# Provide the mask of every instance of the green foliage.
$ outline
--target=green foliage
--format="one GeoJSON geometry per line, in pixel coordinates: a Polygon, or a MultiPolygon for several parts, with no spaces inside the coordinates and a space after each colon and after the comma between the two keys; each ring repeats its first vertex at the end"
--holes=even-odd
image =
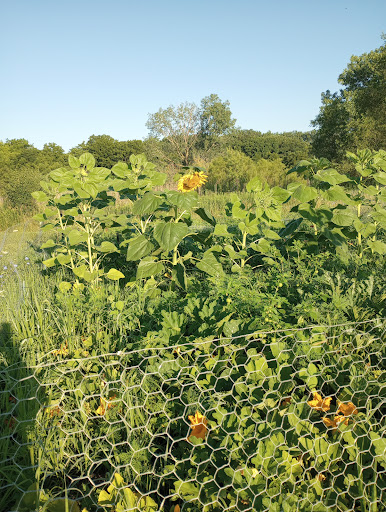
{"type": "Polygon", "coordinates": [[[208,181],[207,186],[208,188],[217,192],[240,191],[244,189],[248,181],[249,181],[256,171],[255,163],[241,152],[230,149],[228,149],[225,156],[221,156],[213,160],[210,164],[208,171],[208,181]]]}
{"type": "Polygon", "coordinates": [[[30,209],[36,205],[32,199],[31,194],[38,186],[39,182],[46,173],[56,166],[64,164],[65,160],[63,149],[59,146],[53,143],[45,144],[43,150],[39,150],[35,148],[24,139],[14,139],[8,140],[4,143],[0,141],[0,195],[8,207],[15,208],[26,208],[30,209]]]}
{"type": "Polygon", "coordinates": [[[199,145],[206,149],[217,143],[220,137],[227,134],[234,127],[236,120],[232,118],[229,101],[222,102],[217,94],[211,94],[201,100],[200,113],[199,145]]]}
{"type": "Polygon", "coordinates": [[[139,154],[144,152],[144,146],[143,142],[139,140],[125,141],[119,141],[108,135],[93,135],[89,137],[88,141],[80,144],[71,150],[71,153],[77,156],[85,152],[91,153],[95,158],[97,167],[101,167],[110,168],[118,161],[129,163],[131,154],[139,154]]]}
{"type": "Polygon", "coordinates": [[[297,161],[308,157],[310,148],[310,133],[292,132],[277,134],[269,132],[264,134],[253,130],[233,130],[225,139],[225,144],[232,149],[242,152],[253,160],[257,162],[261,159],[270,160],[274,160],[281,159],[286,167],[291,167],[295,165],[297,161]]]}
{"type": "Polygon", "coordinates": [[[348,177],[334,169],[326,159],[303,160],[292,170],[304,178],[285,187],[271,187],[256,176],[246,183],[247,193],[229,195],[225,210],[227,222],[218,223],[196,192],[157,191],[165,179],[143,155],[130,156],[130,165],[120,162],[109,169],[96,167],[92,154],[69,155],[69,167],[50,172],[34,196],[37,201],[49,203],[38,218],[44,225],[42,250],[51,254],[43,269],[35,264],[2,269],[0,302],[0,451],[3,463],[0,476],[7,484],[0,498],[1,510],[85,510],[210,511],[370,510],[385,503],[385,413],[382,401],[385,394],[385,212],[386,158],[383,152],[366,150],[347,154],[357,174],[348,177]],[[117,196],[131,201],[123,214],[114,203],[117,196]],[[17,286],[20,272],[24,285],[17,286]],[[290,201],[291,217],[285,207],[290,201]]]}
{"type": "Polygon", "coordinates": [[[84,153],[78,158],[69,154],[69,168],[60,168],[48,174],[47,180],[40,183],[44,191],[36,191],[32,195],[39,202],[48,202],[48,207],[34,218],[41,222],[43,230],[55,232],[55,239],[50,238],[40,247],[51,254],[43,263],[48,269],[56,265],[61,265],[72,270],[77,279],[95,283],[104,275],[109,279],[118,280],[125,276],[113,267],[106,273],[101,266],[102,260],[109,254],[120,252],[113,242],[103,241],[99,246],[96,239],[99,230],[128,225],[127,217],[109,212],[117,197],[108,193],[113,191],[122,197],[135,197],[164,182],[165,176],[155,171],[153,165],[149,163],[143,155],[131,155],[130,166],[122,162],[115,165],[110,169],[95,166],[95,158],[89,153],[84,153]]]}
{"type": "Polygon", "coordinates": [[[287,169],[280,159],[270,160],[261,159],[256,162],[238,150],[227,149],[225,155],[217,157],[210,163],[208,173],[208,181],[206,188],[220,192],[233,192],[245,190],[247,182],[256,177],[272,186],[281,186],[285,185],[287,181],[286,174],[287,169]]]}
{"type": "Polygon", "coordinates": [[[332,160],[339,161],[343,159],[346,150],[362,149],[366,147],[371,147],[377,150],[386,147],[386,83],[385,79],[386,53],[386,43],[378,48],[360,56],[352,56],[350,62],[338,79],[344,88],[338,93],[332,94],[328,91],[322,94],[322,104],[320,112],[313,122],[314,127],[318,128],[312,144],[313,151],[316,156],[325,156],[332,160]]]}
{"type": "Polygon", "coordinates": [[[235,124],[228,101],[222,102],[216,93],[201,99],[200,107],[193,103],[184,102],[177,106],[172,105],[165,109],[160,108],[156,113],[150,114],[146,125],[149,130],[149,136],[146,145],[151,156],[169,165],[178,167],[192,165],[196,154],[203,150],[207,152],[220,144],[220,137],[228,133],[235,124]]]}
{"type": "Polygon", "coordinates": [[[312,238],[320,244],[323,240],[332,243],[343,258],[347,258],[348,252],[348,246],[355,238],[359,258],[362,258],[365,251],[376,252],[380,254],[386,254],[386,247],[383,242],[379,243],[378,237],[386,227],[384,215],[385,201],[385,191],[383,183],[386,183],[386,155],[384,151],[375,152],[368,150],[362,150],[357,155],[347,152],[347,156],[355,166],[357,176],[352,178],[340,173],[329,166],[328,160],[324,159],[300,162],[291,172],[295,171],[306,176],[311,179],[316,187],[311,187],[294,182],[289,185],[293,198],[299,202],[291,210],[311,222],[314,233],[307,237],[310,242],[312,238]],[[318,204],[317,198],[322,198],[325,202],[318,204]],[[350,188],[344,188],[342,184],[350,184],[350,188]],[[330,207],[328,202],[335,202],[335,206],[330,207]]]}

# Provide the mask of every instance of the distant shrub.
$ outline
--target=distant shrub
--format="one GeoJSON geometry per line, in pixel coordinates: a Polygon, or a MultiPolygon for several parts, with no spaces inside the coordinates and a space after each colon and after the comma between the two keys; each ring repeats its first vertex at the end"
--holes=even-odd
{"type": "Polygon", "coordinates": [[[244,190],[248,181],[255,177],[259,177],[262,181],[266,181],[271,186],[282,186],[287,183],[286,174],[286,167],[281,159],[270,160],[262,159],[256,162],[241,152],[233,149],[228,149],[225,155],[216,158],[209,164],[209,174],[208,183],[206,188],[219,192],[240,191],[244,190]]]}
{"type": "Polygon", "coordinates": [[[41,187],[39,183],[42,177],[40,173],[36,169],[27,167],[22,167],[17,169],[13,169],[9,179],[4,185],[2,193],[4,200],[4,206],[15,208],[21,207],[28,208],[33,208],[36,204],[35,200],[32,198],[31,193],[41,187]]]}

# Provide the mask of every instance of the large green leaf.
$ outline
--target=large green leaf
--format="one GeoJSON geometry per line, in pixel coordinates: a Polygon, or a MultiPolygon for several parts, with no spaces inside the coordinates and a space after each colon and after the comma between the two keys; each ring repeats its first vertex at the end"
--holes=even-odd
{"type": "Polygon", "coordinates": [[[338,185],[332,187],[325,191],[322,191],[322,196],[328,201],[341,201],[345,203],[346,204],[351,204],[352,200],[348,197],[344,189],[338,185]]]}
{"type": "Polygon", "coordinates": [[[352,180],[345,175],[341,174],[336,170],[334,169],[324,169],[319,171],[314,175],[314,179],[315,179],[322,182],[326,182],[333,186],[343,183],[351,181],[352,180]]]}
{"type": "Polygon", "coordinates": [[[318,196],[318,190],[313,187],[303,185],[298,186],[293,193],[293,197],[302,203],[305,203],[310,201],[314,199],[318,196]]]}
{"type": "Polygon", "coordinates": [[[128,165],[125,163],[123,162],[119,162],[113,166],[111,170],[113,174],[119,177],[120,178],[126,178],[128,175],[128,165]]]}
{"type": "Polygon", "coordinates": [[[55,240],[49,239],[41,245],[41,249],[46,249],[55,247],[57,244],[57,243],[53,241],[55,240]]]}
{"type": "Polygon", "coordinates": [[[193,191],[183,193],[175,191],[169,191],[167,194],[167,198],[170,203],[175,206],[182,210],[189,210],[197,206],[198,200],[198,196],[197,192],[193,191]]]}
{"type": "Polygon", "coordinates": [[[69,164],[72,169],[77,169],[79,168],[81,164],[79,159],[73,155],[71,153],[68,158],[69,164]]]}
{"type": "Polygon", "coordinates": [[[54,181],[57,182],[57,183],[62,181],[64,177],[68,174],[68,172],[66,168],[59,168],[50,172],[48,176],[54,181]]]}
{"type": "Polygon", "coordinates": [[[261,179],[258,177],[254,177],[247,183],[246,188],[247,192],[252,192],[261,191],[263,187],[263,185],[261,179]]]}
{"type": "Polygon", "coordinates": [[[175,282],[184,290],[186,290],[187,286],[187,280],[185,268],[183,264],[179,263],[173,267],[172,272],[172,276],[175,282]]]}
{"type": "Polygon", "coordinates": [[[336,209],[333,211],[333,215],[331,220],[335,225],[340,226],[350,226],[357,217],[354,213],[345,209],[336,209]]]}
{"type": "Polygon", "coordinates": [[[378,172],[378,173],[373,175],[373,178],[379,183],[383,185],[386,185],[386,172],[378,172]]]}
{"type": "Polygon", "coordinates": [[[183,223],[165,222],[161,222],[155,226],[154,231],[154,236],[161,248],[167,251],[173,250],[183,239],[187,235],[189,230],[187,225],[183,223]]]}
{"type": "Polygon", "coordinates": [[[383,242],[378,240],[375,241],[369,240],[368,239],[367,243],[373,253],[375,253],[374,252],[382,255],[386,254],[386,243],[383,242]]]}
{"type": "Polygon", "coordinates": [[[82,186],[83,190],[89,194],[94,200],[98,194],[98,187],[93,183],[84,183],[82,186]]]}
{"type": "Polygon", "coordinates": [[[214,235],[219,236],[228,237],[232,235],[228,232],[228,228],[226,224],[216,224],[214,231],[214,235]]]}
{"type": "Polygon", "coordinates": [[[271,191],[273,198],[280,203],[284,203],[285,202],[290,198],[291,194],[289,191],[277,186],[274,186],[271,191]]]}
{"type": "Polygon", "coordinates": [[[301,223],[302,223],[303,219],[299,218],[298,219],[294,219],[289,222],[288,223],[284,228],[279,231],[279,235],[283,238],[287,237],[291,235],[297,230],[301,223]]]}
{"type": "Polygon", "coordinates": [[[111,173],[111,170],[103,167],[94,167],[89,173],[87,178],[95,183],[100,183],[104,181],[111,173]]]}
{"type": "Polygon", "coordinates": [[[138,266],[136,275],[136,279],[147,278],[157,274],[163,271],[163,264],[154,260],[154,259],[149,257],[141,260],[138,266]]]}
{"type": "Polygon", "coordinates": [[[84,190],[84,188],[78,183],[76,183],[73,188],[74,188],[74,190],[81,199],[87,199],[90,197],[90,193],[84,190]]]}
{"type": "Polygon", "coordinates": [[[46,202],[48,199],[47,195],[42,191],[35,191],[37,192],[32,192],[32,194],[31,194],[34,199],[39,202],[46,202]]]}
{"type": "Polygon", "coordinates": [[[68,235],[69,244],[73,246],[78,244],[87,242],[88,237],[87,233],[79,231],[74,229],[69,232],[68,235]]]}
{"type": "Polygon", "coordinates": [[[125,277],[124,274],[116,269],[112,268],[113,269],[110,269],[106,275],[107,278],[115,281],[125,277]]]}
{"type": "Polygon", "coordinates": [[[71,256],[68,254],[58,254],[56,260],[62,265],[68,265],[71,261],[71,256]]]}
{"type": "Polygon", "coordinates": [[[87,153],[83,153],[79,158],[79,162],[88,170],[90,170],[94,168],[95,166],[95,158],[90,153],[86,152],[87,153]]]}
{"type": "Polygon", "coordinates": [[[134,202],[133,209],[133,214],[142,216],[143,215],[149,215],[155,212],[163,202],[163,198],[157,196],[151,192],[147,192],[142,198],[134,202]]]}
{"type": "Polygon", "coordinates": [[[160,186],[164,185],[167,179],[167,175],[166,173],[158,172],[152,172],[150,176],[150,178],[152,186],[160,186]]]}
{"type": "Polygon", "coordinates": [[[154,245],[142,234],[130,240],[129,243],[126,257],[127,261],[136,261],[146,256],[154,249],[154,245]]]}
{"type": "Polygon", "coordinates": [[[386,210],[381,208],[377,207],[376,211],[373,211],[372,214],[371,213],[373,219],[384,229],[386,229],[386,210]]]}
{"type": "Polygon", "coordinates": [[[221,264],[216,258],[212,252],[206,252],[201,260],[196,265],[199,269],[212,276],[220,276],[224,274],[224,272],[221,264]]]}
{"type": "Polygon", "coordinates": [[[270,242],[264,238],[262,238],[257,242],[259,243],[253,243],[249,246],[256,251],[264,254],[268,254],[271,252],[272,246],[270,242]]]}
{"type": "Polygon", "coordinates": [[[116,246],[112,243],[108,241],[103,241],[99,247],[97,247],[98,250],[103,253],[108,253],[119,252],[119,251],[116,246]]]}
{"type": "Polygon", "coordinates": [[[216,224],[216,220],[212,215],[209,211],[208,213],[204,208],[196,208],[194,211],[201,219],[210,224],[213,226],[217,225],[216,224]]]}

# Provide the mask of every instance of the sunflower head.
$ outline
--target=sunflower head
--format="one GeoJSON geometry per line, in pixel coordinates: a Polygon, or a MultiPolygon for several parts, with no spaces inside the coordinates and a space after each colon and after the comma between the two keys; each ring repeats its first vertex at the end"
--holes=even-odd
{"type": "Polygon", "coordinates": [[[194,171],[196,172],[189,173],[181,177],[178,181],[178,190],[182,192],[188,192],[196,189],[206,183],[207,179],[207,175],[205,175],[203,171],[194,171]]]}

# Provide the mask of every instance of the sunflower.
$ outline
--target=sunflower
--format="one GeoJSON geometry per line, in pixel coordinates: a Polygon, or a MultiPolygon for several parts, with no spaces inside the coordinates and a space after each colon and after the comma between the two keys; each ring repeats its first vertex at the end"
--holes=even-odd
{"type": "Polygon", "coordinates": [[[203,171],[195,171],[195,172],[187,174],[181,177],[178,181],[178,190],[182,192],[188,192],[194,190],[199,187],[206,183],[207,179],[207,175],[205,175],[203,171]]]}

